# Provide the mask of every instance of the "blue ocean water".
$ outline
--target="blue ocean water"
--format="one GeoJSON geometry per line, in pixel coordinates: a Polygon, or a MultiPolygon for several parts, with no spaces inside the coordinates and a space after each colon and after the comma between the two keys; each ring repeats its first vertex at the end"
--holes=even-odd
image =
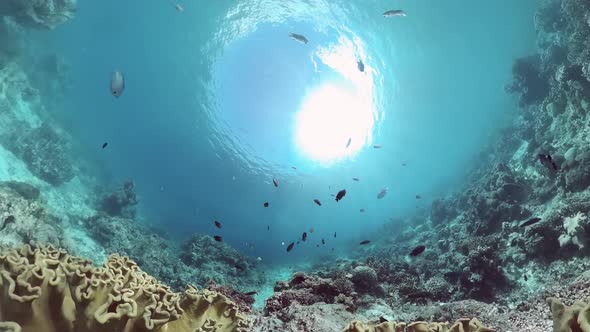
{"type": "Polygon", "coordinates": [[[98,181],[113,187],[133,178],[140,198],[140,221],[162,229],[180,242],[194,232],[222,235],[225,241],[246,254],[279,263],[320,258],[334,249],[337,254],[374,235],[392,219],[411,214],[460,183],[480,149],[516,106],[502,86],[510,80],[512,59],[532,53],[534,34],[530,21],[537,1],[345,1],[183,1],[181,13],[168,1],[125,0],[80,1],[76,18],[49,34],[39,33],[39,49],[54,49],[70,63],[73,85],[65,107],[58,116],[76,140],[76,155],[81,159],[93,160],[98,181]],[[126,90],[120,98],[111,97],[108,87],[113,69],[125,74],[126,90]],[[287,254],[284,248],[313,227],[309,241],[287,254]],[[400,7],[408,16],[385,19],[382,12],[400,7]],[[291,31],[305,36],[310,41],[305,45],[287,37],[291,31]],[[346,188],[346,195],[338,204],[331,195],[346,188]],[[213,220],[222,221],[222,231],[213,227],[213,220]],[[385,198],[376,199],[379,191],[388,188],[385,198]],[[362,60],[366,71],[359,72],[357,60],[362,60]],[[315,247],[323,237],[328,245],[315,247]],[[273,177],[279,181],[279,187],[272,186],[273,177]],[[323,206],[317,206],[312,199],[319,199],[323,206]],[[106,140],[108,149],[99,149],[106,140]]]}

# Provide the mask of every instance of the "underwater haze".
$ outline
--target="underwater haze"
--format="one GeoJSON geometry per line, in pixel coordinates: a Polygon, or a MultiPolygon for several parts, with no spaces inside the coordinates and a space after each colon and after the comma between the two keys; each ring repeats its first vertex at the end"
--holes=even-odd
{"type": "Polygon", "coordinates": [[[194,232],[214,233],[213,219],[223,222],[223,239],[235,247],[246,252],[245,241],[257,244],[246,253],[282,262],[316,252],[313,245],[286,256],[281,242],[290,243],[311,227],[316,229],[315,239],[340,234],[328,247],[339,247],[347,239],[367,238],[389,219],[409,214],[461,180],[480,147],[513,109],[511,97],[504,92],[513,58],[528,54],[534,45],[530,20],[536,1],[408,1],[402,4],[408,16],[386,19],[380,14],[391,6],[389,1],[194,1],[183,3],[184,12],[179,12],[167,1],[103,1],[80,1],[75,19],[52,34],[52,45],[71,65],[73,88],[68,94],[68,107],[60,115],[76,140],[79,154],[98,163],[110,176],[102,181],[135,180],[142,219],[181,239],[194,232]],[[125,76],[126,88],[121,98],[113,98],[107,89],[112,70],[120,70],[125,76]],[[292,31],[308,37],[305,45],[287,37],[292,31]],[[346,188],[346,197],[337,204],[331,194],[346,188]],[[381,200],[376,199],[379,190],[388,187],[388,194],[381,200]],[[98,148],[103,141],[110,143],[104,151],[98,148]],[[363,73],[357,68],[359,59],[365,66],[363,73]],[[280,182],[277,189],[271,184],[274,177],[280,182]],[[415,194],[424,197],[418,203],[415,194]],[[320,199],[321,208],[312,199],[320,199]]]}

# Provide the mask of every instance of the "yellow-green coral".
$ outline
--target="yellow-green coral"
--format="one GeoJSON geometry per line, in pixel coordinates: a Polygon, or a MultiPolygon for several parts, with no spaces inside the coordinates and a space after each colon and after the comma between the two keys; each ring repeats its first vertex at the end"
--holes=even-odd
{"type": "Polygon", "coordinates": [[[447,323],[436,323],[419,321],[408,324],[401,322],[398,323],[394,322],[369,323],[365,324],[359,321],[354,321],[347,326],[342,332],[493,332],[495,331],[484,326],[476,319],[460,319],[451,326],[447,323]]]}
{"type": "Polygon", "coordinates": [[[173,292],[143,271],[130,259],[117,255],[111,255],[103,267],[94,267],[91,262],[69,255],[64,251],[52,247],[34,248],[25,246],[0,252],[0,319],[5,322],[0,327],[9,331],[36,332],[74,332],[78,331],[99,332],[136,332],[145,331],[190,332],[209,331],[224,332],[228,331],[245,332],[249,326],[248,321],[238,311],[238,307],[223,295],[205,290],[199,293],[194,287],[190,287],[182,294],[173,292]]]}
{"type": "Polygon", "coordinates": [[[548,298],[547,301],[549,303],[553,318],[553,332],[590,332],[590,305],[579,301],[568,307],[555,298],[548,298]]]}

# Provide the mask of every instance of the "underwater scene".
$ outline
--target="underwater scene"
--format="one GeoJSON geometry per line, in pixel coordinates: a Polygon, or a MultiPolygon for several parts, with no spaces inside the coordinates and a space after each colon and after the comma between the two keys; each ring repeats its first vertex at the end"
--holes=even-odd
{"type": "Polygon", "coordinates": [[[266,332],[590,332],[590,0],[212,0],[0,0],[0,332],[266,332]]]}

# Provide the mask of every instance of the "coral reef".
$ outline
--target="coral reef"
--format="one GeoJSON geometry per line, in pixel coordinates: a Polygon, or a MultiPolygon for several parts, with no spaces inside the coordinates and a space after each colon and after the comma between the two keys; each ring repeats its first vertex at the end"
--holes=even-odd
{"type": "Polygon", "coordinates": [[[461,319],[451,325],[447,323],[432,323],[420,321],[409,323],[404,323],[388,322],[390,321],[371,323],[365,324],[359,321],[354,321],[347,326],[342,332],[396,332],[400,331],[417,332],[493,332],[495,331],[484,326],[476,319],[468,319],[461,319]]]}
{"type": "Polygon", "coordinates": [[[117,216],[134,219],[136,212],[136,206],[138,203],[138,199],[135,190],[135,186],[134,182],[129,180],[124,183],[122,188],[109,194],[104,195],[101,199],[97,208],[99,210],[104,212],[110,216],[117,216]]]}
{"type": "Polygon", "coordinates": [[[41,29],[52,29],[62,24],[73,17],[76,11],[76,0],[4,0],[0,6],[0,17],[5,16],[9,16],[15,19],[15,21],[24,26],[41,29]]]}
{"type": "Polygon", "coordinates": [[[62,184],[67,181],[71,180],[74,176],[74,167],[68,155],[67,141],[63,133],[58,132],[56,128],[44,122],[40,127],[32,129],[25,133],[19,132],[15,132],[6,147],[26,163],[31,172],[41,179],[55,186],[62,184]]]}
{"type": "Polygon", "coordinates": [[[102,268],[94,267],[91,262],[68,254],[52,247],[33,248],[28,245],[19,248],[3,250],[0,254],[0,287],[4,295],[0,301],[0,315],[3,320],[22,326],[22,332],[65,331],[147,331],[248,331],[249,321],[239,312],[238,307],[223,295],[206,290],[200,292],[191,286],[182,294],[172,292],[169,288],[139,269],[133,261],[118,255],[112,255],[102,268]]]}

